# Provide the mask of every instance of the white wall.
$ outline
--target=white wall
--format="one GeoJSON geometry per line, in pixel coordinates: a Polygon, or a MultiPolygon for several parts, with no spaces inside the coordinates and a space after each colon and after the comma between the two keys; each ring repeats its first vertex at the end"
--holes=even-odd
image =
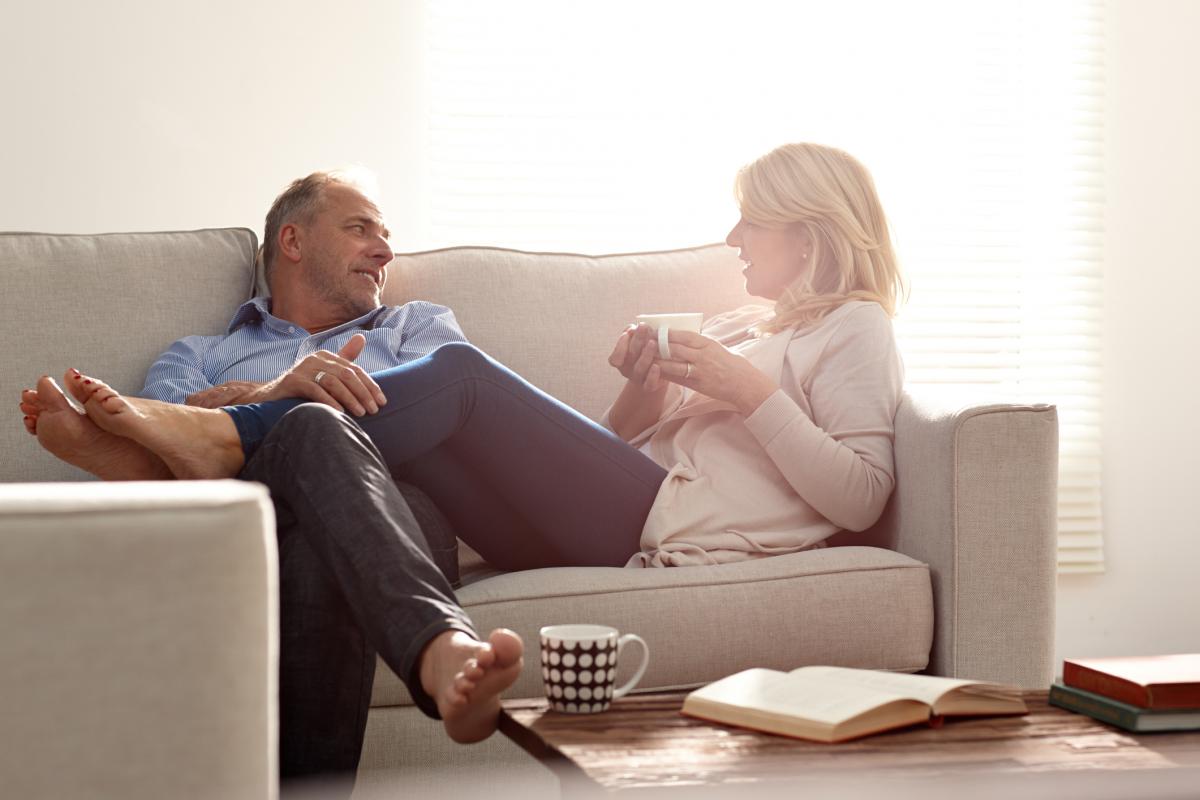
{"type": "Polygon", "coordinates": [[[1152,652],[1200,652],[1200,446],[1200,256],[1195,234],[1200,216],[1200,53],[1191,39],[1200,26],[1200,4],[1192,0],[1108,1],[1108,181],[1104,359],[1104,505],[1108,572],[1097,576],[1059,577],[1058,656],[1119,655],[1152,652]]]}
{"type": "Polygon", "coordinates": [[[207,0],[199,2],[57,0],[53,2],[6,3],[0,28],[0,75],[4,121],[0,142],[0,171],[5,185],[0,197],[0,229],[69,232],[184,229],[238,225],[259,230],[268,204],[289,180],[318,169],[359,161],[380,173],[393,233],[403,242],[426,228],[420,204],[427,139],[425,100],[415,88],[425,81],[396,80],[423,68],[422,0],[373,0],[339,3],[310,0],[207,0]]]}
{"type": "MultiPolygon", "coordinates": [[[[378,170],[400,247],[421,247],[425,152],[427,98],[412,88],[422,82],[393,79],[423,68],[420,1],[364,0],[356,3],[215,1],[188,5],[141,0],[107,3],[67,2],[8,4],[0,39],[4,118],[0,143],[0,229],[74,232],[169,229],[237,225],[259,228],[267,204],[286,181],[310,170],[356,160],[378,170]]],[[[1189,0],[1109,0],[1109,187],[1105,347],[1105,505],[1109,570],[1104,575],[1060,577],[1058,656],[1200,650],[1200,519],[1197,512],[1200,442],[1200,316],[1193,311],[1200,294],[1200,265],[1193,233],[1200,218],[1200,99],[1194,81],[1200,73],[1200,54],[1189,38],[1200,26],[1200,4],[1189,0]]]]}

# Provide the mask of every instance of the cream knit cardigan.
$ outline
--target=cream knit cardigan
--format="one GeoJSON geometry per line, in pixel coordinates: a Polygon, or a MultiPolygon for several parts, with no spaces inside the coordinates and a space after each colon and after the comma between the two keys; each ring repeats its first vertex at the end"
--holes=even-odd
{"type": "Polygon", "coordinates": [[[876,302],[852,301],[841,306],[811,327],[783,331],[767,338],[745,338],[750,325],[770,317],[771,309],[752,305],[711,319],[702,332],[728,346],[777,382],[780,388],[746,419],[732,405],[672,384],[660,420],[630,441],[668,471],[643,528],[640,551],[625,566],[674,566],[716,564],[799,551],[816,546],[838,530],[864,530],[878,520],[894,487],[894,417],[901,397],[903,370],[889,317],[876,302]]]}

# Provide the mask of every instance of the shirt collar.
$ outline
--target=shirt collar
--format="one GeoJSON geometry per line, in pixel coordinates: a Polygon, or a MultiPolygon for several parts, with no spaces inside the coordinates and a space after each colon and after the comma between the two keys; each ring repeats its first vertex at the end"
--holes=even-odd
{"type": "MultiPolygon", "coordinates": [[[[263,296],[257,296],[243,303],[236,311],[227,329],[227,334],[231,334],[243,326],[256,322],[266,323],[285,330],[290,327],[290,324],[273,316],[270,312],[271,301],[269,297],[263,296]]],[[[381,322],[383,315],[387,313],[389,307],[384,304],[363,316],[328,331],[335,331],[347,326],[369,329],[375,326],[376,322],[381,322]]]]}
{"type": "Polygon", "coordinates": [[[267,320],[270,316],[270,297],[258,296],[245,302],[238,308],[228,326],[226,334],[231,334],[239,328],[252,322],[267,320]]]}

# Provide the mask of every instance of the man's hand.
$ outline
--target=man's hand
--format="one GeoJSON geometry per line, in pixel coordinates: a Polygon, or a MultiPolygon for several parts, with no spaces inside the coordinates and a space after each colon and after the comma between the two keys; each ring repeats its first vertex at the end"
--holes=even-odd
{"type": "Polygon", "coordinates": [[[340,411],[344,410],[356,416],[378,413],[379,406],[386,404],[386,398],[380,388],[362,368],[352,362],[365,348],[366,340],[362,334],[355,334],[338,353],[322,350],[308,356],[278,378],[262,386],[241,402],[249,402],[298,397],[326,404],[340,411]]]}
{"type": "Polygon", "coordinates": [[[326,404],[340,411],[347,410],[355,416],[377,413],[379,406],[386,404],[386,398],[379,387],[364,370],[352,362],[363,350],[367,339],[361,334],[355,334],[338,353],[322,350],[308,356],[277,378],[265,383],[242,381],[232,381],[195,393],[187,398],[186,404],[208,408],[288,398],[302,398],[326,404]]]}
{"type": "Polygon", "coordinates": [[[265,384],[248,381],[230,381],[205,390],[200,391],[188,396],[185,402],[186,405],[212,409],[247,402],[243,397],[260,388],[265,384]]]}

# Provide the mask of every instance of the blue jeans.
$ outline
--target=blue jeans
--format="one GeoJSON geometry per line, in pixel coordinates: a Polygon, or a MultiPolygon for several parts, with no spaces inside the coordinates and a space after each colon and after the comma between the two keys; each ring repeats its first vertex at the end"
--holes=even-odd
{"type": "MultiPolygon", "coordinates": [[[[377,413],[356,420],[375,444],[395,476],[426,491],[450,521],[460,536],[496,568],[512,570],[554,566],[622,566],[639,548],[640,532],[666,473],[659,465],[602,427],[538,389],[470,344],[448,343],[422,359],[372,375],[389,400],[377,413]]],[[[303,401],[296,399],[229,407],[248,459],[282,416],[303,401]]]]}

